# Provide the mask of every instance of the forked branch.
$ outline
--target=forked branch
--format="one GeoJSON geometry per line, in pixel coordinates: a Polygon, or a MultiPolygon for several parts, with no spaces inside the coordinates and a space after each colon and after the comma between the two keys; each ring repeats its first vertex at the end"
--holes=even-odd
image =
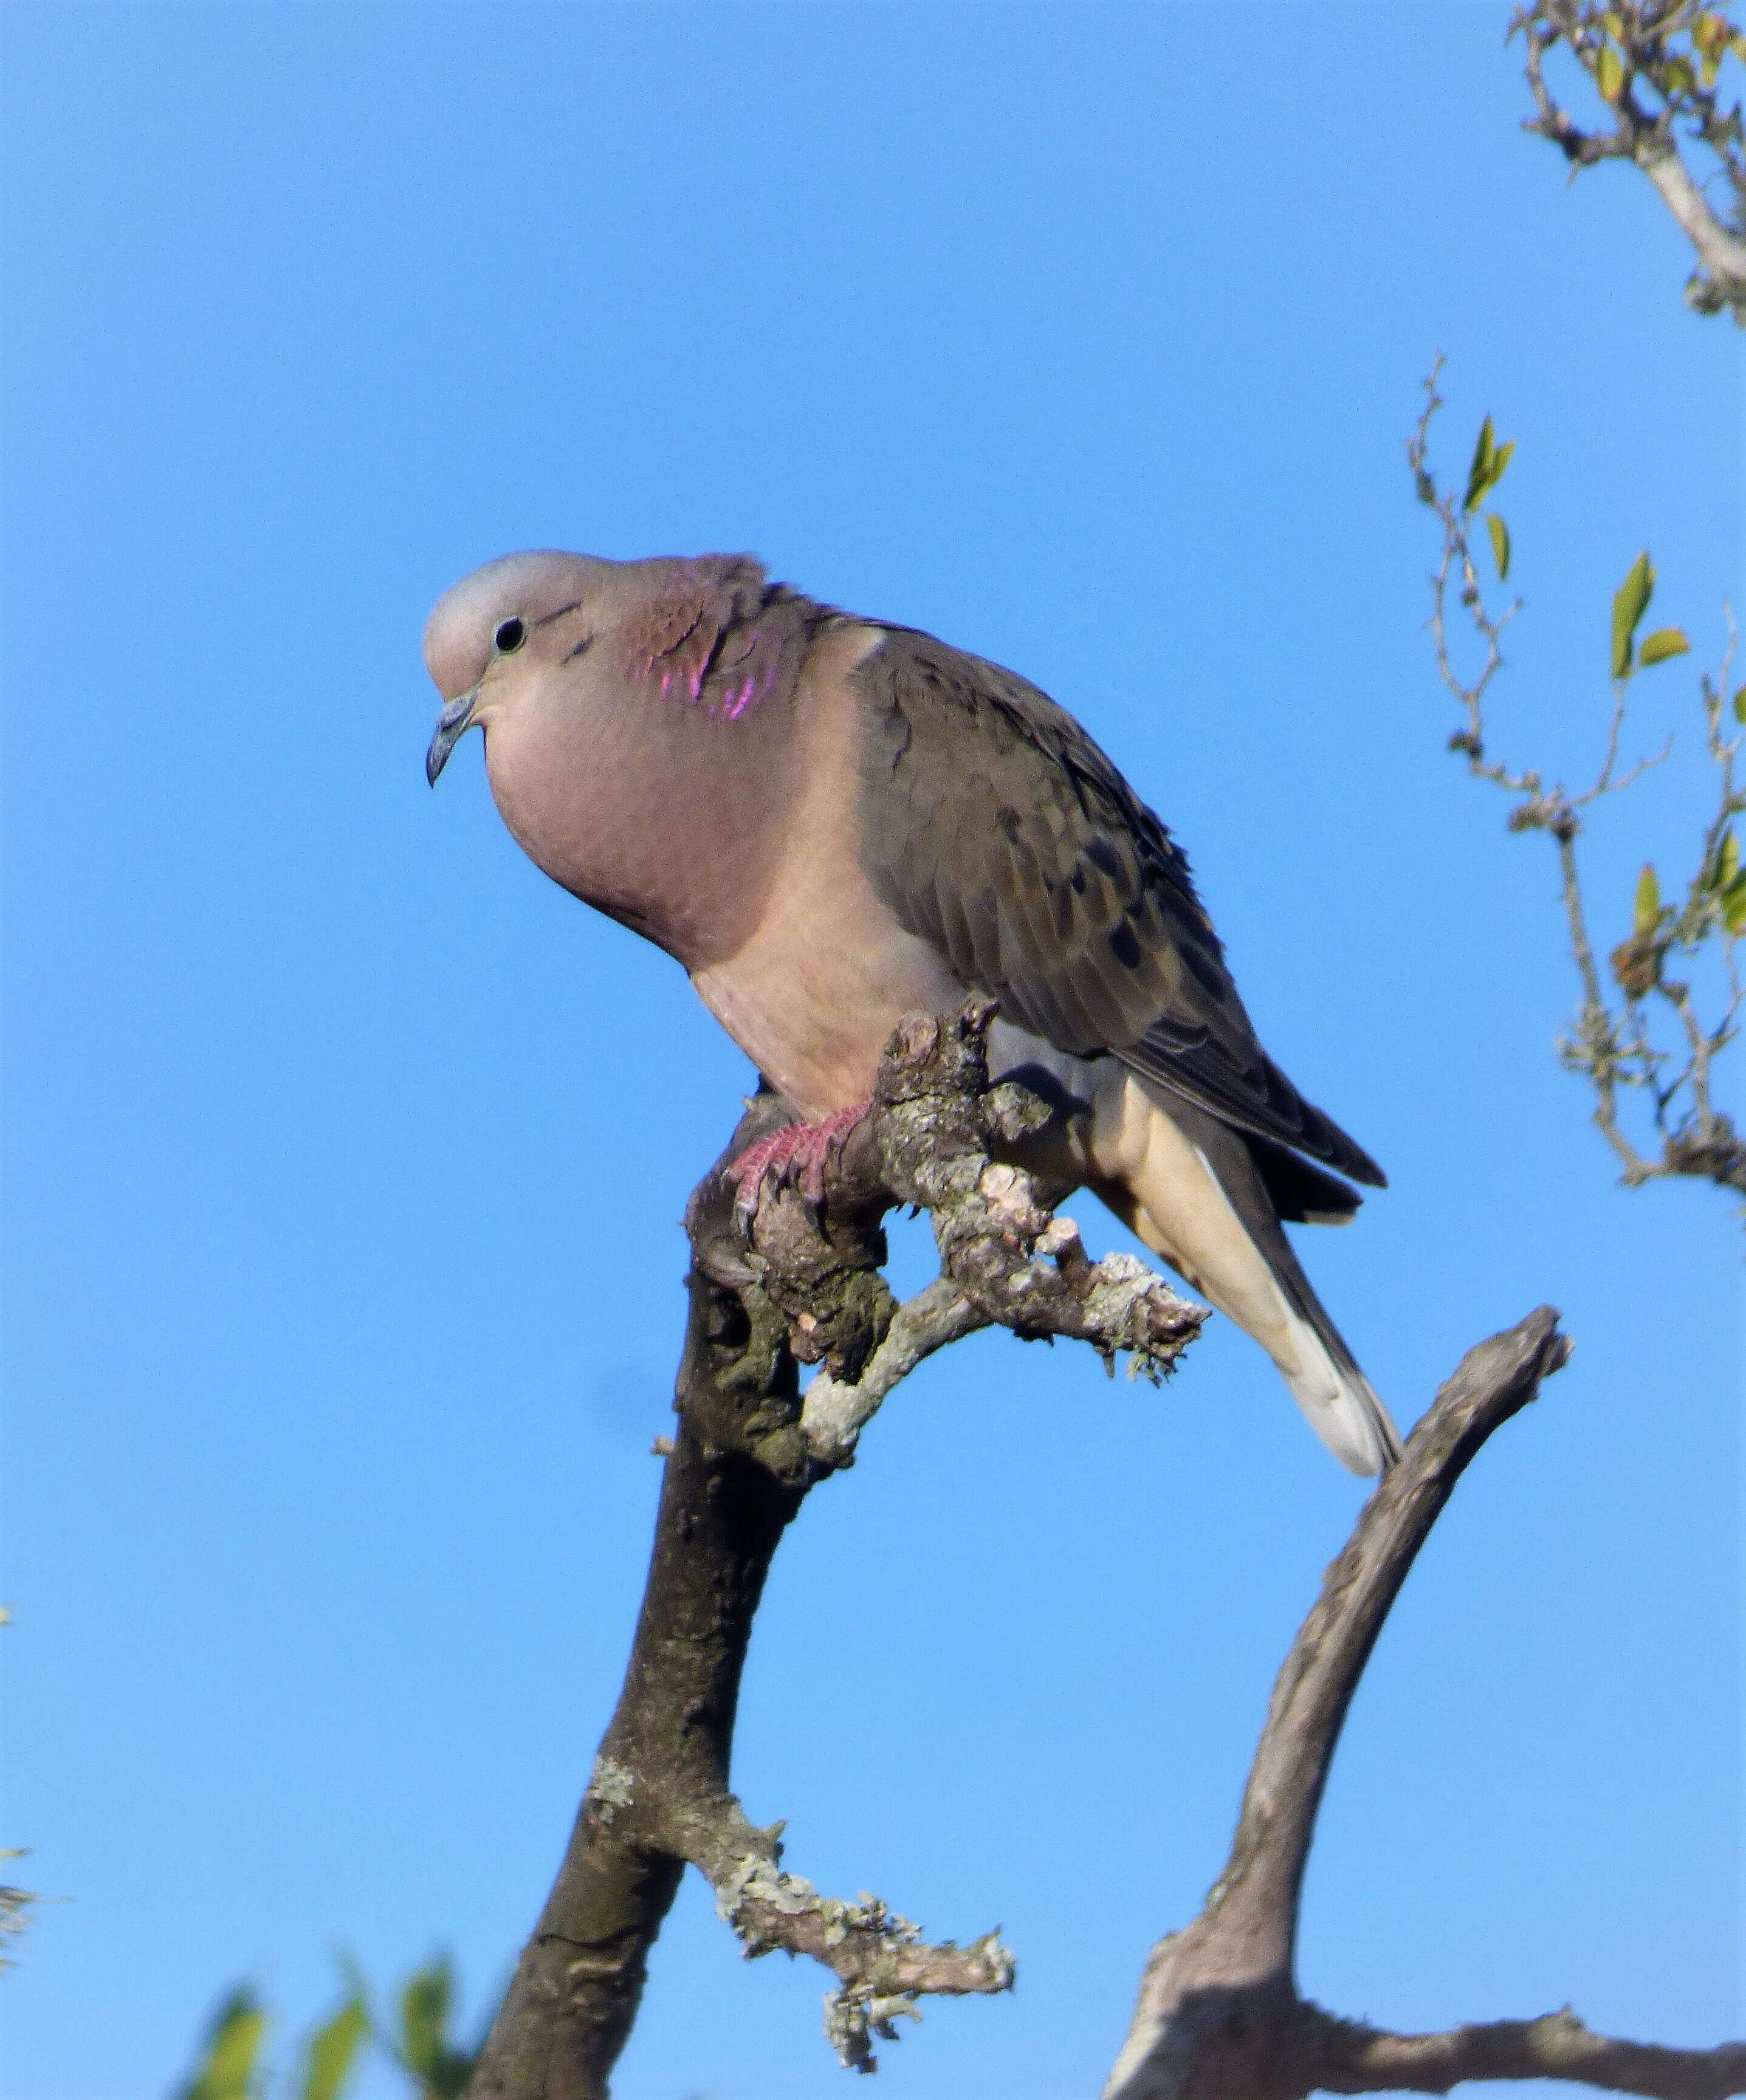
{"type": "Polygon", "coordinates": [[[1730,101],[1723,82],[1736,80],[1746,45],[1721,0],[1527,0],[1514,12],[1510,33],[1524,38],[1527,79],[1536,109],[1524,127],[1558,145],[1575,173],[1611,158],[1635,165],[1647,176],[1696,253],[1698,267],[1687,284],[1686,299],[1700,312],[1729,311],[1746,324],[1746,147],[1739,99],[1730,101]],[[1562,49],[1585,75],[1603,115],[1585,129],[1558,99],[1547,76],[1547,60],[1562,49]]]}
{"type": "Polygon", "coordinates": [[[737,1213],[730,1163],[792,1117],[778,1096],[760,1095],[688,1206],[690,1315],[648,1582],[624,1688],[553,1890],[474,2075],[474,2100],[600,2100],[637,2011],[651,1948],[687,1863],[703,1872],[749,1957],[780,1951],[816,1959],[833,1978],[825,2031],[844,2063],[862,2071],[925,1995],[1001,1992],[1013,1983],[1014,1959],[993,1935],[933,1945],[878,1897],[828,1898],[782,1866],[779,1828],[752,1825],[728,1786],[735,1709],[754,1617],[776,1545],[812,1486],[851,1462],[856,1439],[903,1374],[944,1343],[981,1326],[1089,1340],[1108,1361],[1125,1349],[1153,1374],[1169,1370],[1205,1317],[1130,1257],[1090,1261],[1073,1228],[1028,1176],[992,1156],[1037,1113],[1022,1089],[989,1087],[984,1043],[993,1008],[983,1001],[950,1021],[917,1016],[898,1030],[882,1065],[873,1109],[827,1160],[821,1203],[789,1179],[762,1187],[749,1220],[737,1213]],[[928,1207],[941,1253],[941,1277],[905,1307],[895,1307],[882,1278],[882,1214],[899,1201],[928,1207]],[[802,1361],[821,1366],[803,1401],[798,1374],[802,1361]]]}
{"type": "Polygon", "coordinates": [[[1461,2080],[1558,2077],[1671,2100],[1714,2100],[1746,2090],[1746,2044],[1703,2051],[1664,2049],[1594,2036],[1567,2010],[1532,2022],[1499,2022],[1431,2035],[1399,2035],[1338,2018],[1297,1996],[1293,1966],[1302,1885],[1316,1815],[1344,1718],[1380,1630],[1419,1551],[1462,1472],[1492,1433],[1531,1401],[1570,1353],[1554,1313],[1546,1308],[1469,1352],[1365,1508],[1348,1546],[1334,1563],[1280,1672],[1252,1769],[1228,1862],[1196,1920],[1153,1950],[1128,2040],[1106,2088],[1104,2100],[1303,2100],[1311,2092],[1445,2091],[1461,2080]]]}
{"type": "MultiPolygon", "coordinates": [[[[906,1022],[886,1051],[873,1110],[826,1163],[822,1205],[788,1180],[762,1190],[747,1228],[736,1215],[729,1164],[789,1118],[776,1096],[759,1096],[688,1209],[690,1317],[649,1577],[625,1681],[557,1879],[474,2076],[474,2100],[601,2100],[640,2001],[648,1953],[687,1863],[701,1869],[748,1955],[807,1955],[830,1974],[825,2032],[845,2065],[864,2071],[926,1995],[999,1993],[1013,1983],[1014,1961],[995,1935],[931,1943],[878,1896],[826,1897],[783,1865],[780,1827],[750,1824],[728,1785],[735,1710],[752,1624],[776,1545],[811,1487],[851,1461],[855,1439],[908,1366],[976,1325],[1077,1337],[1156,1373],[1169,1370],[1204,1317],[1134,1261],[1092,1263],[1044,1191],[992,1155],[1032,1113],[1018,1090],[989,1088],[983,1047],[991,1008],[975,1004],[954,1020],[906,1022]],[[882,1212],[897,1198],[929,1205],[943,1263],[939,1281],[899,1308],[880,1278],[882,1212]],[[797,1370],[802,1358],[822,1366],[803,1402],[797,1370]]],[[[1467,1462],[1568,1353],[1554,1315],[1544,1311],[1470,1353],[1372,1498],[1280,1674],[1227,1868],[1196,1921],[1155,1950],[1108,2100],[1301,2100],[1312,2090],[1441,2089],[1463,2077],[1569,2076],[1674,2100],[1702,2100],[1745,2089],[1746,2050],[1666,2051],[1591,2036],[1567,2014],[1415,2037],[1341,2021],[1297,1997],[1292,1963],[1302,1873],[1331,1758],[1359,1674],[1413,1558],[1467,1462]]]]}

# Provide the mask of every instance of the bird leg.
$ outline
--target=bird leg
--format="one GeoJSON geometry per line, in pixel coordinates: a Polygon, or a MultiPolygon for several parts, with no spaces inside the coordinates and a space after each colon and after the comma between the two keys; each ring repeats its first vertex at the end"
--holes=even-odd
{"type": "Polygon", "coordinates": [[[727,1171],[736,1188],[736,1215],[743,1229],[749,1227],[767,1176],[794,1178],[805,1200],[816,1208],[824,1202],[825,1167],[833,1147],[839,1147],[849,1133],[865,1118],[873,1104],[870,1100],[835,1111],[819,1122],[790,1124],[748,1147],[727,1171]]]}

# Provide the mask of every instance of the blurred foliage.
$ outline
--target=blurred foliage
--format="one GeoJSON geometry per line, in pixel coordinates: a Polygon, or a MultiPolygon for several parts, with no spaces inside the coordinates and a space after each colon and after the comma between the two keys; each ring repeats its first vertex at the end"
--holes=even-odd
{"type": "MultiPolygon", "coordinates": [[[[0,1881],[0,1970],[16,1965],[8,1951],[11,1942],[24,1930],[30,1908],[40,1899],[33,1891],[0,1881]]],[[[27,1848],[0,1848],[0,1865],[27,1856],[27,1848]]],[[[0,1606],[0,1627],[11,1624],[12,1619],[9,1609],[0,1606]]]]}
{"type": "Polygon", "coordinates": [[[238,1986],[222,2001],[211,2022],[199,2060],[190,2076],[176,2089],[173,2100],[340,2100],[373,2043],[404,2072],[409,2100],[457,2100],[465,2093],[484,2036],[471,2051],[458,2045],[449,2035],[454,1996],[452,1969],[446,1957],[437,1957],[412,1975],[400,1992],[396,2030],[384,2033],[372,2017],[366,1985],[354,1968],[346,1966],[347,1994],[338,2010],[307,2038],[290,2077],[274,2079],[263,2058],[272,2018],[250,1986],[238,1986]]]}
{"type": "MultiPolygon", "coordinates": [[[[11,1939],[24,1931],[29,1908],[39,1899],[34,1893],[9,1883],[0,1882],[0,1970],[16,1965],[7,1950],[11,1939]]],[[[24,1849],[0,1849],[0,1864],[26,1857],[24,1849]]]]}
{"type": "Polygon", "coordinates": [[[403,1989],[400,2006],[400,2036],[394,2052],[415,2084],[420,2100],[457,2100],[466,2089],[478,2051],[465,2052],[450,2045],[447,2032],[452,2009],[453,1979],[448,1962],[438,1960],[416,1974],[403,1989]]]}

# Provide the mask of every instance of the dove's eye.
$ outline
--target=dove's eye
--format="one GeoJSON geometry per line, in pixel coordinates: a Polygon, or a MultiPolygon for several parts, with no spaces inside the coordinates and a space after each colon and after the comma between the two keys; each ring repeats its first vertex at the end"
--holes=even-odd
{"type": "Polygon", "coordinates": [[[519,649],[525,641],[527,631],[524,622],[519,617],[511,617],[501,622],[494,631],[494,644],[499,653],[511,653],[519,649]]]}

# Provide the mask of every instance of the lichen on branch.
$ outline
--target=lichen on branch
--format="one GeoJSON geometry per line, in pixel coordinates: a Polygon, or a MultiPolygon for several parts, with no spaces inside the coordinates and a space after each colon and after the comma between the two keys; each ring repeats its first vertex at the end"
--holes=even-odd
{"type": "Polygon", "coordinates": [[[775,1548],[813,1487],[847,1464],[873,1413],[906,1374],[935,1350],[983,1326],[1089,1342],[1108,1364],[1121,1352],[1155,1375],[1171,1367],[1206,1317],[1131,1257],[1093,1262],[1046,1190],[992,1153],[1034,1122],[1039,1105],[1017,1086],[990,1087],[984,1045],[993,1006],[977,1000],[955,1017],[911,1017],[887,1047],[870,1111],[825,1154],[820,1175],[760,1180],[749,1211],[736,1201],[736,1162],[794,1118],[779,1096],[761,1092],[687,1207],[688,1324],[665,1462],[651,1568],[622,1694],[599,1750],[558,1877],[480,2059],[472,2100],[604,2100],[609,2074],[636,2015],[652,1947],[687,1864],[703,1872],[749,1955],[780,1951],[817,1960],[833,1978],[824,2029],[842,2062],[862,2071],[931,1995],[996,1994],[1011,1988],[1015,1965],[996,1935],[932,1943],[881,1897],[829,1898],[782,1867],[779,1828],[751,1824],[728,1785],[735,1715],[752,1625],[775,1548]],[[941,1276],[902,1307],[884,1282],[882,1215],[901,1202],[930,1210],[940,1253],[941,1276]],[[798,1374],[806,1362],[819,1367],[803,1399],[798,1374]]]}
{"type": "Polygon", "coordinates": [[[921,2020],[920,2000],[927,1996],[996,1995],[1011,1988],[1017,1971],[1014,1957],[992,1931],[961,1947],[952,1941],[929,1945],[918,1926],[868,1891],[851,1901],[820,1894],[811,1882],[783,1869],[780,1826],[762,1830],[749,1824],[731,1796],[701,1811],[689,1825],[687,1853],[716,1890],[718,1914],[741,1939],[748,1960],[776,1952],[814,1958],[834,1974],[838,1986],[825,1998],[824,2033],[846,2067],[865,2072],[877,2067],[873,2040],[897,2039],[896,2019],[921,2020]]]}
{"type": "MultiPolygon", "coordinates": [[[[1072,1220],[1058,1215],[1048,1192],[1028,1172],[992,1156],[991,1147],[1017,1137],[1034,1118],[1035,1100],[1014,1085],[989,1086],[985,1045],[994,1004],[974,999],[956,1017],[910,1016],[894,1035],[882,1061],[869,1116],[840,1172],[839,1185],[854,1201],[857,1172],[895,1198],[928,1209],[942,1264],[939,1278],[899,1308],[852,1379],[827,1367],[813,1380],[802,1405],[802,1429],[821,1465],[847,1463],[860,1434],[895,1383],[935,1350],[984,1326],[1003,1326],[1027,1339],[1060,1338],[1090,1343],[1109,1368],[1125,1352],[1135,1374],[1156,1379],[1169,1373],[1207,1316],[1136,1257],[1118,1253],[1093,1262],[1072,1220]]],[[[773,1227],[792,1235],[794,1220],[777,1202],[773,1227]]],[[[766,1229],[762,1204],[753,1242],[762,1251],[766,1229]]]]}

